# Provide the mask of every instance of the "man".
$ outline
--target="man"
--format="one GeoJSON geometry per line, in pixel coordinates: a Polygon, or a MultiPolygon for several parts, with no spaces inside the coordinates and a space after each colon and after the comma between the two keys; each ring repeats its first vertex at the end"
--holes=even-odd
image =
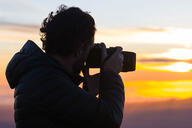
{"type": "Polygon", "coordinates": [[[119,73],[122,67],[123,58],[121,53],[122,49],[121,47],[117,47],[113,55],[106,60],[107,54],[105,44],[101,42],[102,51],[102,55],[101,59],[102,65],[100,73],[92,76],[88,75],[89,69],[86,67],[85,62],[90,50],[93,46],[95,30],[95,23],[93,18],[88,13],[83,11],[76,7],[67,8],[66,6],[60,6],[56,13],[51,12],[48,17],[44,20],[40,29],[44,52],[33,42],[29,40],[18,53],[15,54],[7,66],[6,75],[10,88],[15,89],[14,97],[15,101],[14,105],[16,128],[28,128],[32,127],[35,128],[39,127],[44,128],[70,128],[74,127],[105,128],[119,128],[121,124],[123,116],[124,98],[124,87],[119,73]],[[77,86],[83,81],[86,88],[86,90],[77,86]],[[83,78],[78,74],[83,70],[84,78],[83,78]]]}

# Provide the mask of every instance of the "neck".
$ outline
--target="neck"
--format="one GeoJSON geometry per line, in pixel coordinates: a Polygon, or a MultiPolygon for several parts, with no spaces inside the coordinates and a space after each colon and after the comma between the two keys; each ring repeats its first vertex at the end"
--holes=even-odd
{"type": "Polygon", "coordinates": [[[65,67],[66,71],[71,74],[73,74],[73,69],[72,64],[73,66],[73,61],[72,57],[68,56],[67,57],[63,57],[56,55],[49,55],[58,61],[61,65],[65,67]]]}

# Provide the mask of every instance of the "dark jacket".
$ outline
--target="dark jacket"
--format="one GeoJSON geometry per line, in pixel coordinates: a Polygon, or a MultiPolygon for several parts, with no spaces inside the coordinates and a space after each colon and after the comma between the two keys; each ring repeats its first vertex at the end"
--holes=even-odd
{"type": "Polygon", "coordinates": [[[105,128],[119,128],[122,121],[123,116],[124,98],[124,87],[121,78],[117,73],[111,72],[104,72],[101,74],[100,85],[100,96],[101,97],[97,98],[83,89],[78,86],[79,82],[78,77],[70,76],[66,71],[57,61],[50,57],[41,50],[33,41],[28,41],[19,52],[15,54],[9,63],[7,67],[6,74],[7,79],[11,88],[15,89],[14,98],[15,98],[14,107],[16,127],[19,128],[68,128],[74,127],[105,128]]]}

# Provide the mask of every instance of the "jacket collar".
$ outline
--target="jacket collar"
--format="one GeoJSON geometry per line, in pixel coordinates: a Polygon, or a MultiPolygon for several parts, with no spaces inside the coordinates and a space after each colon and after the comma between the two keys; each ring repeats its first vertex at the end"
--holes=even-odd
{"type": "Polygon", "coordinates": [[[53,63],[57,64],[57,67],[61,69],[63,71],[70,77],[74,84],[78,86],[83,82],[84,82],[84,77],[81,76],[76,74],[72,74],[67,71],[65,67],[60,64],[56,59],[47,54],[46,55],[53,61],[55,62],[53,63]]]}

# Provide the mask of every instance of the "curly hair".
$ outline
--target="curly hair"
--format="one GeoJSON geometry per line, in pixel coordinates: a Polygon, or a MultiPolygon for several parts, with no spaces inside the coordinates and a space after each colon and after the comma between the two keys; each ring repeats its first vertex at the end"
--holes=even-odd
{"type": "Polygon", "coordinates": [[[68,7],[64,5],[60,5],[58,9],[55,13],[53,12],[50,13],[47,18],[44,19],[40,29],[40,32],[43,50],[45,50],[46,53],[51,54],[55,54],[65,56],[69,55],[76,51],[82,46],[86,47],[92,43],[93,43],[93,40],[96,29],[95,26],[95,22],[92,16],[87,12],[83,12],[80,8],[76,7],[72,7],[68,8],[68,7]]]}

